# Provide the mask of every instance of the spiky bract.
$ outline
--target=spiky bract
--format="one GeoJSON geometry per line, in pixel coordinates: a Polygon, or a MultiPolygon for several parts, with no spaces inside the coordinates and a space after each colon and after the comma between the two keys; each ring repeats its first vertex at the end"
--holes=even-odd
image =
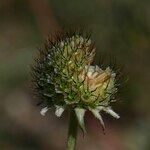
{"type": "Polygon", "coordinates": [[[89,36],[85,36],[76,32],[72,34],[68,34],[64,36],[56,36],[56,39],[48,39],[44,47],[40,49],[39,57],[35,60],[37,62],[33,68],[34,82],[36,89],[38,95],[43,102],[46,106],[41,112],[43,115],[50,107],[55,106],[56,108],[56,115],[60,116],[63,111],[67,106],[75,110],[79,123],[84,131],[84,122],[83,118],[86,110],[90,110],[94,115],[96,117],[100,120],[102,125],[104,126],[102,119],[99,112],[102,110],[108,113],[117,118],[119,117],[110,107],[110,102],[114,95],[117,91],[116,80],[116,73],[108,66],[104,69],[102,69],[98,66],[93,66],[92,63],[94,59],[95,51],[95,47],[91,40],[89,36]]]}

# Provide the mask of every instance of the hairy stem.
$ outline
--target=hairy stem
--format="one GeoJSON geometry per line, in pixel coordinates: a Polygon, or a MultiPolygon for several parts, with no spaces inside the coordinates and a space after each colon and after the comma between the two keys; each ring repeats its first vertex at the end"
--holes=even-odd
{"type": "Polygon", "coordinates": [[[69,126],[68,135],[67,150],[75,150],[76,141],[77,133],[78,124],[76,116],[74,110],[71,110],[70,113],[70,119],[69,126]]]}

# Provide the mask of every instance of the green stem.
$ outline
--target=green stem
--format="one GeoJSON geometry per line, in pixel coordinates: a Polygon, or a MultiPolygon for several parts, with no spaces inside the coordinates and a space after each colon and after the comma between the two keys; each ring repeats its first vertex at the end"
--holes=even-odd
{"type": "Polygon", "coordinates": [[[77,133],[78,124],[76,116],[74,110],[71,110],[70,113],[70,119],[69,126],[68,135],[67,150],[75,150],[76,141],[77,133]]]}

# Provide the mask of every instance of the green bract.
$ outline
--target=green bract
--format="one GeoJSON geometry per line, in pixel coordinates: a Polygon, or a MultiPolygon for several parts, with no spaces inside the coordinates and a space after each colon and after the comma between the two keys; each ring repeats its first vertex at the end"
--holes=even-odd
{"type": "Polygon", "coordinates": [[[56,115],[61,116],[65,108],[69,108],[74,109],[81,128],[85,131],[84,124],[84,119],[85,111],[88,110],[92,112],[96,118],[98,118],[103,126],[104,128],[104,124],[100,112],[104,111],[116,118],[120,117],[111,109],[110,104],[111,100],[114,99],[114,96],[117,91],[116,80],[116,74],[111,68],[111,66],[107,66],[104,70],[98,66],[93,66],[92,63],[94,59],[95,52],[95,48],[89,37],[85,37],[80,34],[74,34],[61,37],[57,41],[49,40],[47,41],[44,48],[40,49],[39,58],[38,57],[36,63],[33,68],[34,82],[36,91],[40,99],[41,99],[45,106],[41,111],[41,114],[44,115],[50,107],[56,107],[56,115]]]}

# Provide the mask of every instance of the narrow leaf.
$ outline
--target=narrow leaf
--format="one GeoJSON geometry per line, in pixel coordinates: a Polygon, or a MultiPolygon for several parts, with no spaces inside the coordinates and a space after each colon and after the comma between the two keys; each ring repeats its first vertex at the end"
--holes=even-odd
{"type": "Polygon", "coordinates": [[[43,116],[45,116],[46,112],[50,109],[47,107],[45,107],[41,109],[40,114],[43,116]]]}
{"type": "Polygon", "coordinates": [[[75,112],[80,126],[83,131],[83,133],[86,133],[85,125],[84,121],[84,117],[85,113],[86,110],[82,108],[75,108],[75,112]]]}
{"type": "Polygon", "coordinates": [[[105,130],[105,125],[101,115],[100,114],[99,110],[97,109],[89,109],[92,113],[100,122],[102,126],[103,130],[105,130]]]}
{"type": "Polygon", "coordinates": [[[57,106],[59,105],[56,106],[55,115],[58,117],[60,117],[64,111],[66,109],[62,106],[57,106]]]}
{"type": "Polygon", "coordinates": [[[105,107],[107,108],[103,108],[104,111],[112,116],[117,119],[119,119],[121,117],[109,107],[105,107]]]}
{"type": "Polygon", "coordinates": [[[111,107],[98,106],[97,109],[100,111],[104,111],[112,116],[117,119],[121,118],[120,117],[117,113],[113,111],[111,107]]]}

